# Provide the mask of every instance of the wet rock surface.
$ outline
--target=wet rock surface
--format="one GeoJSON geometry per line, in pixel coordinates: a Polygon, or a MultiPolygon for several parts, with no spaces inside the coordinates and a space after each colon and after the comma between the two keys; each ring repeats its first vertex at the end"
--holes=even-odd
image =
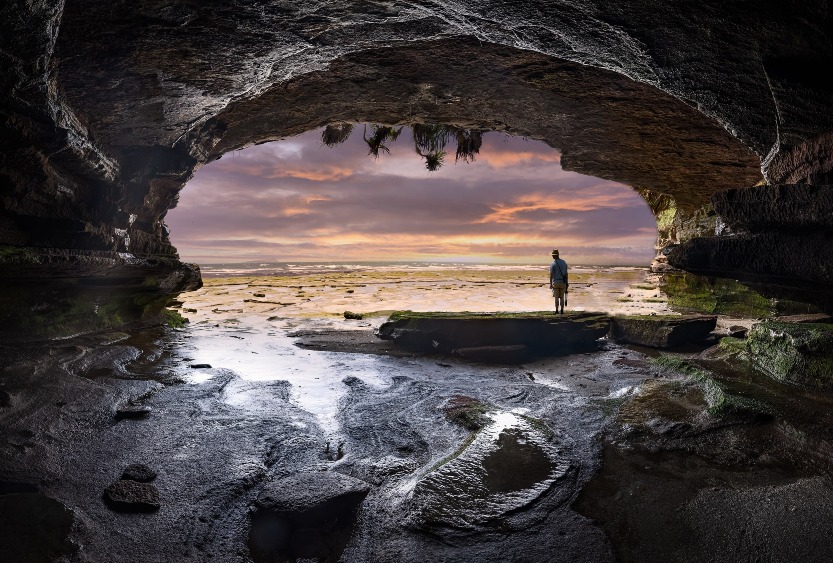
{"type": "Polygon", "coordinates": [[[458,355],[467,359],[489,361],[500,360],[504,363],[518,363],[535,357],[561,355],[598,349],[598,339],[606,335],[609,329],[609,322],[607,316],[596,313],[571,313],[567,315],[556,315],[552,313],[527,313],[511,314],[489,313],[435,313],[399,312],[391,315],[387,322],[381,324],[375,334],[384,340],[391,340],[397,347],[416,352],[458,355]]]}
{"type": "Polygon", "coordinates": [[[676,316],[615,316],[611,318],[611,324],[610,337],[617,341],[654,348],[671,348],[704,341],[715,328],[717,323],[717,316],[688,315],[680,317],[676,316]]]}
{"type": "Polygon", "coordinates": [[[416,483],[410,503],[412,525],[428,528],[441,526],[459,529],[473,529],[498,517],[527,506],[545,492],[558,479],[566,474],[569,464],[561,454],[550,429],[543,424],[509,413],[488,413],[488,422],[459,450],[442,460],[416,483]]]}
{"type": "Polygon", "coordinates": [[[248,542],[252,557],[255,561],[294,560],[301,558],[315,558],[321,560],[335,561],[339,558],[352,533],[357,509],[370,490],[370,485],[361,481],[338,472],[304,472],[272,482],[258,495],[256,502],[258,509],[252,516],[252,521],[248,542]]]}
{"type": "Polygon", "coordinates": [[[753,325],[748,334],[747,348],[749,357],[753,363],[766,373],[779,380],[806,386],[833,389],[833,325],[816,323],[790,323],[774,321],[768,321],[753,325]]]}
{"type": "MultiPolygon", "coordinates": [[[[725,538],[734,553],[742,553],[744,538],[773,533],[786,546],[807,536],[781,537],[774,519],[753,512],[759,502],[807,502],[824,492],[831,459],[829,398],[784,385],[758,373],[721,372],[742,365],[715,353],[659,365],[644,354],[610,342],[595,352],[541,359],[518,366],[475,365],[463,360],[314,351],[297,347],[277,320],[252,325],[244,321],[192,325],[183,331],[155,330],[129,335],[86,336],[27,347],[2,348],[2,378],[15,397],[11,406],[0,410],[0,478],[14,494],[39,492],[83,514],[83,523],[69,532],[81,559],[114,561],[127,552],[136,562],[167,560],[277,561],[300,557],[347,561],[477,561],[481,560],[578,561],[649,560],[680,555],[676,538],[704,559],[723,557],[722,546],[683,535],[694,529],[705,538],[725,538]],[[100,496],[109,485],[125,494],[150,483],[112,480],[141,459],[157,473],[158,509],[149,513],[114,512],[100,496]],[[92,379],[66,367],[98,346],[125,357],[122,369],[92,379]],[[142,423],[113,422],[112,405],[140,398],[154,413],[142,423]],[[730,407],[711,408],[734,397],[766,405],[769,415],[757,417],[730,407]],[[662,514],[670,521],[667,537],[656,534],[662,514]],[[747,536],[730,537],[734,525],[748,526],[747,536]],[[216,367],[196,371],[187,366],[206,360],[216,367]],[[715,388],[700,374],[679,366],[690,364],[706,373],[715,388]],[[222,356],[209,355],[223,342],[222,356]]],[[[827,511],[796,515],[809,531],[822,526],[827,511]]],[[[798,547],[796,553],[813,556],[820,552],[798,547]]],[[[830,547],[820,538],[811,549],[830,547]]]]}

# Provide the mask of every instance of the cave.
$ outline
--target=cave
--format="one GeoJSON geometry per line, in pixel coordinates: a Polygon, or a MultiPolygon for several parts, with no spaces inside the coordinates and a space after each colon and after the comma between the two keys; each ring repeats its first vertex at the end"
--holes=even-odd
{"type": "MultiPolygon", "coordinates": [[[[0,436],[8,462],[0,462],[0,504],[55,520],[59,536],[29,527],[22,531],[39,548],[14,552],[24,560],[83,559],[86,540],[93,558],[118,558],[124,546],[149,549],[135,560],[151,560],[168,550],[173,560],[280,560],[305,557],[321,560],[687,560],[676,544],[718,561],[775,556],[797,544],[760,538],[805,537],[823,528],[830,428],[824,408],[831,385],[828,327],[833,309],[833,92],[824,74],[833,62],[833,16],[827,2],[689,3],[683,6],[650,2],[351,2],[343,3],[227,2],[220,6],[175,0],[61,2],[12,0],[0,7],[2,108],[0,178],[0,338],[5,366],[0,377],[0,415],[10,430],[0,436]],[[750,324],[748,343],[723,343],[719,353],[658,362],[607,349],[610,361],[656,378],[670,369],[686,383],[637,383],[599,418],[623,423],[600,445],[577,441],[567,462],[550,442],[590,424],[591,415],[577,415],[569,428],[552,430],[536,418],[490,406],[501,394],[451,400],[437,412],[470,425],[469,448],[437,467],[417,421],[407,430],[380,410],[379,422],[399,438],[374,451],[378,464],[370,470],[353,458],[325,484],[278,459],[294,455],[313,464],[341,462],[342,447],[334,442],[314,463],[290,431],[272,439],[265,426],[276,423],[254,395],[288,399],[291,391],[278,380],[259,390],[223,372],[206,382],[204,391],[178,390],[165,399],[171,424],[230,390],[256,407],[247,415],[265,457],[238,453],[231,433],[205,455],[229,460],[222,490],[206,505],[204,482],[181,489],[198,510],[162,508],[141,530],[164,538],[154,548],[118,533],[81,501],[90,482],[61,485],[63,475],[50,447],[69,415],[72,431],[99,425],[117,402],[118,430],[147,415],[141,401],[174,384],[178,374],[140,382],[131,364],[157,373],[186,337],[159,322],[180,323],[169,307],[204,285],[199,266],[181,261],[164,220],[200,167],[244,149],[329,126],[364,123],[386,126],[437,125],[469,131],[500,132],[544,142],[559,152],[562,169],[628,185],[641,194],[656,218],[658,234],[652,271],[679,302],[711,304],[694,312],[752,320],[801,312],[806,318],[750,324]],[[444,505],[449,479],[469,483],[466,468],[496,457],[482,443],[490,431],[542,475],[536,511],[510,509],[496,521],[480,519],[491,510],[487,493],[472,497],[482,511],[472,518],[470,506],[444,505]],[[660,532],[673,511],[655,491],[613,516],[622,501],[611,489],[640,495],[638,486],[675,491],[692,515],[705,503],[722,514],[769,503],[768,489],[784,501],[769,508],[786,519],[798,508],[801,517],[779,527],[774,516],[707,530],[687,520],[660,532]],[[400,529],[390,523],[401,516],[372,489],[419,468],[432,471],[414,487],[400,529]],[[759,364],[727,382],[704,372],[741,364],[731,353],[759,364]],[[357,507],[364,502],[394,516],[381,525],[357,507]],[[766,466],[745,481],[720,469],[766,466]],[[737,554],[715,553],[707,538],[726,539],[737,554]],[[736,524],[753,531],[754,541],[727,539],[736,524]],[[721,500],[711,484],[748,493],[721,500]],[[337,513],[341,523],[320,527],[321,511],[337,513]],[[247,539],[247,510],[256,510],[256,534],[247,539]],[[641,468],[652,466],[675,473],[666,482],[641,468]],[[638,454],[616,448],[616,440],[640,442],[638,454]],[[63,384],[64,377],[82,377],[83,384],[63,384]],[[772,302],[773,312],[746,305],[772,302]],[[100,384],[102,373],[124,383],[100,384]],[[282,498],[280,483],[298,496],[282,498]],[[108,544],[96,530],[117,535],[108,544]],[[186,514],[198,524],[176,524],[186,514]],[[794,435],[809,436],[800,449],[794,435]]],[[[401,377],[390,380],[389,408],[407,410],[429,384],[401,377]]],[[[106,489],[110,509],[126,495],[148,510],[159,510],[159,498],[143,483],[106,489]]],[[[378,408],[374,387],[347,373],[340,385],[371,413],[378,408]]],[[[121,449],[136,436],[126,431],[103,440],[96,452],[116,464],[130,461],[121,449]]],[[[391,317],[390,339],[424,329],[436,320],[391,317]]],[[[802,551],[805,560],[825,560],[833,547],[822,541],[802,551]]],[[[316,424],[295,406],[286,411],[300,428],[316,424]]],[[[176,430],[164,447],[175,450],[194,437],[176,430]]],[[[179,471],[212,471],[201,457],[190,467],[170,462],[179,471]]],[[[605,321],[585,315],[581,329],[594,334],[605,321]]],[[[95,464],[84,467],[101,482],[107,469],[95,464]]],[[[197,353],[179,360],[202,367],[197,353]]],[[[120,512],[115,523],[138,522],[120,512]]]]}

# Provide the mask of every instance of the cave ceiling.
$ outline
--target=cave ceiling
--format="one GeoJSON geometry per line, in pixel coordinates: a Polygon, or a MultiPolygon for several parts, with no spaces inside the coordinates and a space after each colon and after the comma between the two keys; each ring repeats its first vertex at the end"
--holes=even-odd
{"type": "Polygon", "coordinates": [[[828,2],[696,2],[682,8],[674,3],[586,1],[538,2],[425,1],[421,2],[257,2],[12,0],[0,6],[0,83],[2,87],[0,189],[4,204],[0,218],[0,241],[4,244],[176,257],[163,218],[197,167],[231,150],[296,134],[331,122],[448,123],[541,139],[562,152],[564,168],[672,196],[680,207],[694,209],[724,190],[760,184],[829,183],[833,159],[833,93],[825,76],[833,61],[828,2]]]}

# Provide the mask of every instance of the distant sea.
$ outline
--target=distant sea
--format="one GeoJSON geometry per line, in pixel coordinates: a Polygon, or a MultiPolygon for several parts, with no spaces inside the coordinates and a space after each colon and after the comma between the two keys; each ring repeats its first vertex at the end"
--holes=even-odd
{"type": "MultiPolygon", "coordinates": [[[[481,270],[515,271],[547,268],[550,260],[544,260],[539,263],[519,264],[499,264],[460,262],[425,262],[393,261],[385,262],[377,261],[340,263],[332,262],[284,262],[200,264],[203,277],[208,278],[247,276],[293,276],[337,271],[349,272],[370,270],[377,271],[425,271],[429,270],[442,271],[481,270]]],[[[601,266],[571,265],[571,270],[577,272],[646,270],[649,266],[601,266]]]]}

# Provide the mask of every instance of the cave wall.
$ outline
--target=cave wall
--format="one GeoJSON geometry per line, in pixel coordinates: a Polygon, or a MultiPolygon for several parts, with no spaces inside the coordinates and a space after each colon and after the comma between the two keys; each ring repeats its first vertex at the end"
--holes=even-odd
{"type": "MultiPolygon", "coordinates": [[[[182,0],[104,1],[9,0],[0,7],[0,198],[0,246],[27,252],[0,251],[0,260],[13,264],[0,277],[103,277],[102,271],[120,271],[119,279],[139,284],[155,266],[184,281],[170,291],[197,286],[198,271],[179,264],[163,218],[196,168],[228,151],[301,132],[334,121],[445,122],[536,137],[562,151],[565,168],[630,184],[640,190],[670,197],[678,211],[675,244],[720,237],[684,218],[715,214],[714,194],[758,184],[829,184],[833,167],[833,95],[824,72],[833,60],[830,5],[826,1],[702,2],[681,5],[649,1],[509,2],[246,2],[202,3],[182,0]]],[[[756,280],[766,269],[744,260],[720,263],[727,238],[707,251],[675,250],[673,266],[756,280]]],[[[833,282],[816,264],[790,263],[798,278],[827,286],[833,282]]],[[[783,230],[772,236],[817,237],[783,230]]],[[[741,202],[753,217],[756,203],[741,202]]]]}

